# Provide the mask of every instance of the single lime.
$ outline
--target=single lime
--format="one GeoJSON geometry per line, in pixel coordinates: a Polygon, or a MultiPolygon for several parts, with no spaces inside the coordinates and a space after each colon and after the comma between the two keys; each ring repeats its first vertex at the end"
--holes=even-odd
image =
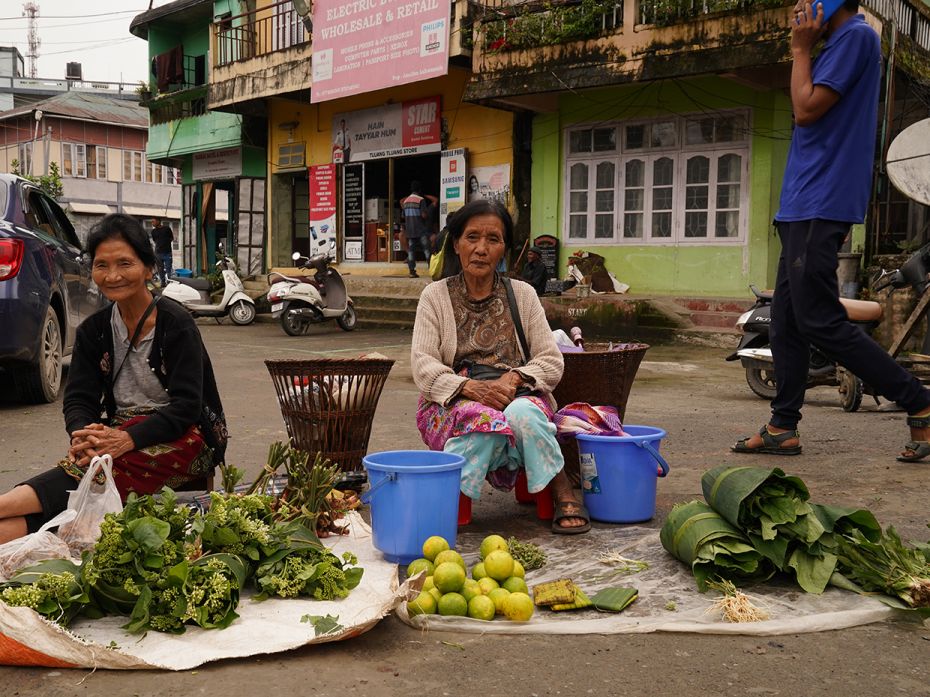
{"type": "Polygon", "coordinates": [[[483,540],[480,546],[479,555],[482,560],[486,558],[492,551],[496,550],[509,551],[508,543],[501,535],[490,535],[483,540]]]}
{"type": "Polygon", "coordinates": [[[468,604],[468,616],[475,619],[490,621],[494,618],[496,611],[495,604],[488,596],[478,595],[470,600],[468,604]]]}
{"type": "Polygon", "coordinates": [[[440,552],[451,549],[449,543],[442,536],[431,536],[423,543],[422,547],[423,557],[433,562],[440,552]]]}
{"type": "Polygon", "coordinates": [[[454,562],[446,562],[438,565],[433,573],[434,582],[437,589],[444,594],[460,591],[464,584],[465,578],[465,571],[463,567],[454,562]]]}
{"type": "Polygon", "coordinates": [[[466,616],[468,611],[468,604],[464,597],[459,593],[451,592],[443,595],[438,604],[438,610],[440,615],[447,616],[466,616]]]}

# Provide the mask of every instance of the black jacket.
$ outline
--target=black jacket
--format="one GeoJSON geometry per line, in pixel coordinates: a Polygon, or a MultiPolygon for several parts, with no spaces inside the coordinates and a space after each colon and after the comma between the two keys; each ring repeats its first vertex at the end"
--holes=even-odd
{"type": "MultiPolygon", "coordinates": [[[[228,437],[224,413],[210,360],[197,327],[187,310],[173,300],[163,297],[158,301],[154,337],[149,360],[150,367],[168,393],[170,403],[143,421],[128,428],[137,449],[173,441],[181,437],[191,425],[199,425],[206,442],[214,451],[214,464],[223,462],[228,437]]],[[[63,404],[66,427],[69,434],[92,423],[109,422],[117,409],[111,383],[113,369],[113,336],[111,324],[112,304],[87,318],[78,329],[63,404]]]]}
{"type": "Polygon", "coordinates": [[[536,261],[527,261],[524,266],[521,273],[521,279],[533,286],[536,291],[537,295],[541,295],[545,292],[548,276],[548,272],[546,266],[540,259],[536,261]]]}

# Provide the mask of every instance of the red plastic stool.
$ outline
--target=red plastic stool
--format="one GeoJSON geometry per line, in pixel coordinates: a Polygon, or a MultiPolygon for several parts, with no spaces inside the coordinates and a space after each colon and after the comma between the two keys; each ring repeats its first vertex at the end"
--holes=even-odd
{"type": "Polygon", "coordinates": [[[531,503],[535,502],[538,520],[552,520],[554,516],[554,506],[551,494],[550,485],[548,485],[540,492],[533,494],[528,491],[528,485],[525,470],[521,469],[518,473],[514,491],[516,500],[520,503],[531,503]]]}
{"type": "Polygon", "coordinates": [[[472,520],[472,499],[460,491],[458,511],[458,525],[462,526],[470,524],[472,520]]]}
{"type": "MultiPolygon", "coordinates": [[[[552,520],[554,516],[554,506],[549,486],[535,495],[528,492],[525,471],[521,470],[518,476],[515,487],[515,496],[517,501],[521,503],[531,503],[535,502],[537,518],[541,520],[552,520]]],[[[458,510],[458,518],[457,523],[460,527],[472,523],[472,499],[460,492],[458,510]]]]}

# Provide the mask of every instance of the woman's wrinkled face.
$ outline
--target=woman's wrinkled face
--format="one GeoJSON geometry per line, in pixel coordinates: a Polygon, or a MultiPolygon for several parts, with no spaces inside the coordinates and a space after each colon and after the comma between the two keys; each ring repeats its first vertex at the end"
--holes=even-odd
{"type": "Polygon", "coordinates": [[[152,276],[152,271],[146,267],[129,244],[119,237],[102,241],[96,248],[92,266],[93,280],[104,295],[110,300],[116,302],[126,299],[145,291],[147,282],[152,276]]]}
{"type": "Polygon", "coordinates": [[[478,279],[487,278],[493,274],[506,251],[504,224],[498,217],[492,214],[484,214],[471,217],[465,224],[463,233],[459,239],[454,242],[454,250],[460,260],[463,272],[468,276],[478,279]]]}

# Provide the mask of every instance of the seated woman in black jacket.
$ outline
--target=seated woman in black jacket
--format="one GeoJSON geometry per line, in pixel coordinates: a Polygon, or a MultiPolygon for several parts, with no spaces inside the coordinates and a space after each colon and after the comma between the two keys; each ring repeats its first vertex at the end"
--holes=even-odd
{"type": "Polygon", "coordinates": [[[154,298],[146,283],[152,279],[156,259],[145,231],[136,220],[123,214],[106,215],[89,235],[87,242],[95,284],[113,304],[86,319],[78,329],[63,403],[66,426],[71,442],[67,457],[55,467],[0,495],[0,543],[36,530],[67,507],[68,491],[74,489],[94,456],[108,454],[114,458],[114,480],[124,501],[130,492],[148,494],[206,477],[223,458],[228,437],[224,414],[210,361],[195,323],[183,306],[167,298],[154,298]]]}

